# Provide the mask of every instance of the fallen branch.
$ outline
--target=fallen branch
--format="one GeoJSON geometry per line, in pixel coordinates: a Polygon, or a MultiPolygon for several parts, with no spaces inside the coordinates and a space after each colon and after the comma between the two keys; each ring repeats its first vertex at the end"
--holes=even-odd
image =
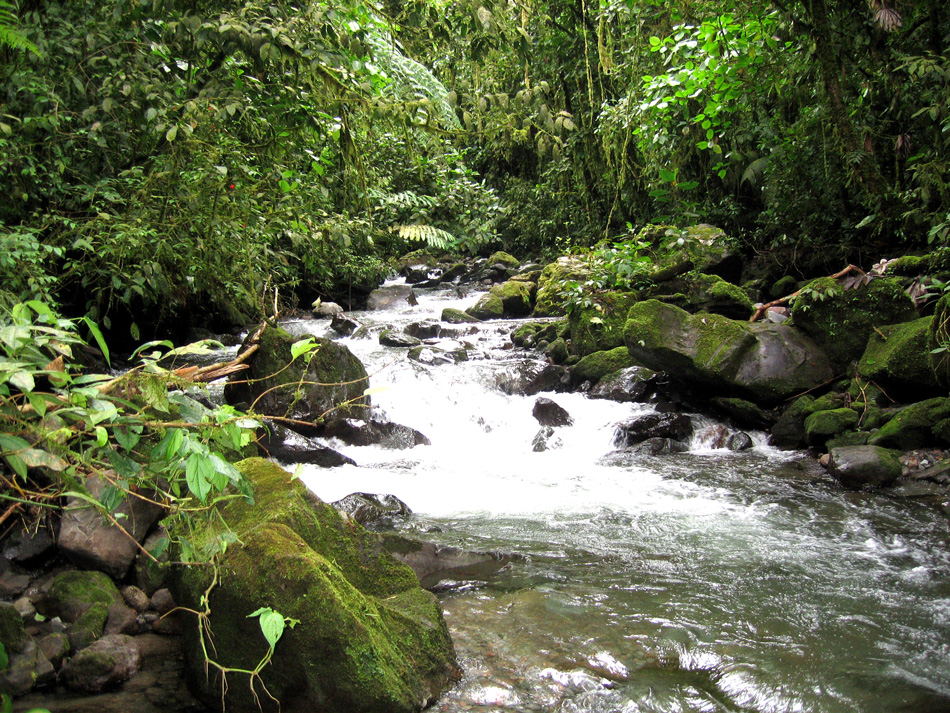
{"type": "MultiPolygon", "coordinates": [[[[761,319],[770,307],[782,305],[786,305],[793,299],[802,293],[802,289],[800,289],[786,296],[761,305],[749,319],[750,322],[755,322],[761,319]]],[[[827,276],[836,280],[848,274],[856,272],[861,275],[867,274],[856,266],[849,264],[846,268],[834,274],[827,276]]]]}

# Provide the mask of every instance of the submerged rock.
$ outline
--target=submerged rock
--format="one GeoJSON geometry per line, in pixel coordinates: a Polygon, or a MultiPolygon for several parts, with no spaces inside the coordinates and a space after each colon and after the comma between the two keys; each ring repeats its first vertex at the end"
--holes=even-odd
{"type": "Polygon", "coordinates": [[[614,443],[618,448],[625,448],[649,439],[657,438],[681,441],[690,436],[693,431],[692,422],[688,415],[676,413],[648,413],[639,416],[617,425],[614,443]]]}
{"type": "Polygon", "coordinates": [[[383,541],[386,548],[395,558],[412,568],[423,587],[432,588],[441,580],[446,578],[459,579],[483,579],[497,572],[511,562],[511,556],[495,552],[476,552],[417,540],[398,534],[391,533],[383,535],[383,541]]]}
{"type": "Polygon", "coordinates": [[[117,634],[106,636],[71,658],[64,667],[61,675],[64,682],[70,689],[91,693],[97,693],[116,686],[129,678],[138,671],[141,657],[137,643],[133,637],[117,634]]]}

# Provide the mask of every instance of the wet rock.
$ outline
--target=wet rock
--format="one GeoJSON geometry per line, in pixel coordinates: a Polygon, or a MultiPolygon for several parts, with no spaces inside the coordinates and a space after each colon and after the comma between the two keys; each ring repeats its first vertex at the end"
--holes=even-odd
{"type": "Polygon", "coordinates": [[[588,354],[579,360],[571,369],[571,375],[572,383],[577,384],[588,381],[595,385],[600,379],[619,370],[634,366],[634,362],[625,346],[621,346],[605,351],[597,351],[588,354]]]}
{"type": "Polygon", "coordinates": [[[590,398],[607,399],[622,402],[642,402],[647,400],[655,391],[659,376],[656,371],[640,366],[631,366],[613,372],[601,378],[589,392],[590,398]]]}
{"type": "Polygon", "coordinates": [[[334,302],[320,302],[315,305],[312,311],[313,317],[320,318],[334,317],[338,315],[342,315],[344,311],[340,305],[334,302]]]}
{"type": "Polygon", "coordinates": [[[345,336],[351,335],[361,326],[358,321],[343,313],[332,316],[331,327],[336,333],[345,336]]]}
{"type": "Polygon", "coordinates": [[[70,652],[68,637],[64,633],[58,632],[54,632],[45,636],[38,641],[37,645],[54,668],[59,668],[63,661],[70,652]]]}
{"type": "Polygon", "coordinates": [[[365,527],[391,526],[393,518],[409,516],[412,512],[408,505],[393,495],[387,494],[353,493],[332,503],[333,507],[347,514],[357,522],[365,527]]]}
{"type": "Polygon", "coordinates": [[[541,361],[527,360],[510,366],[504,371],[496,376],[496,383],[500,391],[509,394],[530,396],[546,391],[564,391],[569,387],[570,381],[569,371],[565,368],[541,361]]]}
{"type": "Polygon", "coordinates": [[[464,350],[448,351],[439,348],[419,345],[410,349],[408,353],[409,359],[424,364],[431,366],[439,366],[453,364],[458,362],[467,360],[467,354],[464,350]]]}
{"type": "Polygon", "coordinates": [[[402,301],[406,301],[413,290],[409,285],[389,285],[375,289],[371,292],[367,300],[367,310],[371,311],[384,310],[402,301]]]}
{"type": "Polygon", "coordinates": [[[54,545],[53,539],[47,527],[43,524],[39,524],[34,527],[28,528],[21,522],[3,542],[2,553],[4,557],[10,561],[20,564],[28,564],[45,556],[51,551],[54,545]]]}
{"type": "Polygon", "coordinates": [[[430,339],[434,339],[442,336],[442,328],[439,322],[432,320],[428,320],[420,322],[415,322],[408,325],[405,329],[405,333],[420,340],[430,339]]]}
{"type": "Polygon", "coordinates": [[[17,599],[13,602],[15,608],[24,620],[28,620],[33,618],[37,611],[33,603],[29,597],[24,596],[17,599]]]}
{"type": "Polygon", "coordinates": [[[176,606],[175,600],[170,590],[166,588],[157,591],[150,599],[150,608],[158,612],[160,615],[164,615],[172,611],[176,606]]]}
{"type": "Polygon", "coordinates": [[[5,670],[0,673],[0,691],[7,693],[15,697],[26,694],[36,686],[42,686],[52,683],[56,677],[55,670],[38,645],[30,639],[23,646],[21,650],[12,654],[8,653],[8,662],[5,670]]]}
{"type": "Polygon", "coordinates": [[[115,601],[109,607],[106,621],[103,630],[103,635],[120,634],[135,635],[138,631],[137,612],[122,601],[115,601]]]}
{"type": "Polygon", "coordinates": [[[113,602],[121,600],[121,595],[110,577],[99,571],[70,570],[58,574],[51,582],[43,608],[44,613],[49,617],[59,616],[66,623],[75,623],[87,612],[93,608],[101,607],[103,611],[103,624],[109,607],[113,602]]]}
{"type": "Polygon", "coordinates": [[[750,449],[754,447],[754,442],[751,436],[743,431],[730,435],[725,445],[726,448],[732,451],[742,451],[750,449]]]}
{"type": "Polygon", "coordinates": [[[167,548],[169,543],[168,535],[163,526],[159,526],[153,533],[148,536],[143,544],[144,549],[159,561],[157,563],[140,551],[137,555],[135,565],[135,583],[145,594],[149,595],[166,585],[165,581],[169,569],[167,548]]]}
{"type": "Polygon", "coordinates": [[[429,279],[430,275],[430,269],[426,264],[406,265],[399,273],[404,276],[407,284],[414,284],[421,283],[429,279]]]}
{"type": "Polygon", "coordinates": [[[543,426],[569,426],[573,424],[573,419],[565,409],[551,399],[544,397],[540,397],[535,401],[532,412],[533,417],[543,426]]]}
{"type": "Polygon", "coordinates": [[[858,413],[850,408],[843,407],[835,409],[817,411],[807,416],[804,421],[805,439],[809,446],[821,447],[830,439],[855,427],[860,417],[858,413]]]}
{"type": "Polygon", "coordinates": [[[666,455],[685,452],[689,450],[688,444],[678,440],[670,438],[656,437],[652,437],[628,447],[629,452],[640,455],[649,455],[653,456],[666,455]]]}
{"type": "Polygon", "coordinates": [[[359,446],[378,445],[384,448],[401,449],[411,448],[418,445],[431,445],[429,439],[418,431],[409,427],[394,423],[375,420],[365,421],[359,421],[352,419],[334,419],[324,425],[321,432],[324,437],[336,438],[352,446],[359,446]]]}
{"type": "MultiPolygon", "coordinates": [[[[162,507],[138,498],[127,496],[119,507],[113,513],[113,517],[123,525],[118,526],[104,519],[100,511],[78,497],[69,497],[62,515],[58,541],[58,549],[80,567],[98,569],[117,579],[124,577],[135,558],[138,550],[135,543],[143,541],[154,523],[165,513],[162,507]]],[[[115,488],[109,482],[98,477],[88,477],[85,481],[85,487],[93,498],[100,499],[107,489],[115,488]]]]}
{"type": "Polygon", "coordinates": [[[943,446],[950,445],[950,398],[936,397],[907,406],[901,409],[886,422],[870,439],[869,444],[901,450],[911,450],[927,446],[939,445],[943,446]]]}
{"type": "Polygon", "coordinates": [[[96,693],[113,687],[125,681],[138,671],[141,659],[138,646],[133,637],[117,634],[104,637],[96,643],[73,656],[64,667],[62,673],[63,682],[71,689],[91,693],[96,693]]]}
{"type": "Polygon", "coordinates": [[[563,444],[561,440],[556,434],[555,429],[551,426],[545,426],[536,434],[532,441],[532,452],[543,452],[548,450],[560,448],[563,444]]]}
{"type": "Polygon", "coordinates": [[[8,570],[0,574],[0,598],[9,599],[16,597],[24,592],[30,584],[32,579],[29,575],[23,574],[18,574],[11,570],[8,570]]]}
{"type": "Polygon", "coordinates": [[[764,409],[753,403],[744,399],[727,397],[718,397],[710,400],[711,405],[726,416],[738,426],[756,429],[764,429],[771,425],[775,420],[774,416],[764,409]]]}
{"type": "Polygon", "coordinates": [[[390,329],[382,332],[379,336],[379,343],[383,346],[400,348],[401,347],[412,347],[421,345],[422,341],[418,338],[405,333],[400,332],[390,329]]]}
{"type": "Polygon", "coordinates": [[[780,415],[772,427],[770,443],[778,448],[789,449],[799,448],[804,445],[805,433],[804,420],[814,410],[815,398],[810,395],[805,395],[792,402],[780,415]]]}
{"type": "Polygon", "coordinates": [[[671,439],[681,441],[690,436],[693,431],[692,422],[688,415],[677,413],[647,413],[617,425],[617,429],[615,437],[615,445],[620,448],[628,447],[652,438],[671,439]]]}
{"type": "Polygon", "coordinates": [[[495,552],[483,552],[463,550],[452,546],[444,546],[417,540],[396,533],[387,533],[383,535],[383,546],[393,557],[409,566],[417,576],[422,586],[428,588],[435,586],[441,579],[485,579],[496,573],[511,562],[511,555],[495,552]]]}
{"type": "Polygon", "coordinates": [[[901,475],[903,469],[897,456],[886,448],[872,446],[850,446],[831,449],[828,470],[845,488],[856,489],[867,487],[885,487],[893,484],[901,475]]]}
{"type": "Polygon", "coordinates": [[[453,308],[444,308],[440,316],[441,321],[451,324],[476,323],[481,322],[481,320],[460,310],[453,308]]]}
{"type": "Polygon", "coordinates": [[[535,287],[533,283],[515,280],[509,280],[492,287],[488,292],[480,297],[476,304],[465,311],[470,315],[483,320],[507,317],[523,317],[531,313],[535,287]]]}

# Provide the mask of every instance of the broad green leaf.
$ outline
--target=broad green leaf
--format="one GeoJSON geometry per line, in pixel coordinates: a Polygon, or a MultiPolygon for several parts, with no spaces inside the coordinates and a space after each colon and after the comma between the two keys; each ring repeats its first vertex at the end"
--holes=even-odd
{"type": "Polygon", "coordinates": [[[10,376],[8,381],[21,391],[24,392],[31,392],[35,387],[35,381],[33,375],[26,371],[17,371],[10,376]]]}
{"type": "Polygon", "coordinates": [[[82,317],[83,320],[96,342],[106,361],[107,365],[111,366],[110,355],[108,347],[102,334],[97,324],[87,317],[82,317]]]}
{"type": "Polygon", "coordinates": [[[178,130],[178,125],[173,125],[166,133],[165,137],[168,142],[174,142],[177,136],[178,130]]]}
{"type": "Polygon", "coordinates": [[[281,614],[268,607],[261,608],[246,617],[248,618],[259,617],[259,622],[262,632],[270,647],[273,648],[280,639],[285,628],[285,619],[281,614]]]}
{"type": "Polygon", "coordinates": [[[57,472],[61,472],[68,467],[67,463],[58,456],[42,449],[34,448],[27,448],[18,454],[25,464],[31,468],[44,467],[57,472]]]}
{"type": "Polygon", "coordinates": [[[314,337],[310,337],[296,342],[291,345],[291,351],[292,359],[295,360],[300,356],[311,351],[314,351],[320,347],[315,342],[314,337]]]}
{"type": "Polygon", "coordinates": [[[212,489],[211,479],[214,473],[213,469],[206,455],[196,453],[192,453],[188,458],[186,464],[186,482],[192,494],[196,496],[201,503],[205,503],[208,496],[212,489]]]}

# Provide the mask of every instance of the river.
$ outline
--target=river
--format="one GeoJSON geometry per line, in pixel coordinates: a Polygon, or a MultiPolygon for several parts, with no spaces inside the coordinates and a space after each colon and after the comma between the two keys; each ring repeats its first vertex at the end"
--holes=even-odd
{"type": "MultiPolygon", "coordinates": [[[[352,315],[365,326],[353,337],[340,339],[368,366],[376,416],[419,429],[433,444],[403,451],[329,443],[356,461],[358,467],[306,468],[302,479],[321,497],[330,502],[353,492],[394,493],[416,513],[403,528],[424,538],[469,549],[504,551],[519,557],[487,581],[443,581],[438,589],[465,677],[431,709],[439,713],[466,711],[648,712],[877,713],[950,711],[950,527],[945,513],[934,506],[882,493],[855,493],[842,490],[803,454],[768,447],[764,434],[754,434],[755,448],[739,453],[708,447],[700,435],[686,454],[612,458],[614,425],[649,406],[590,399],[582,394],[544,393],[571,413],[575,424],[558,428],[549,450],[535,453],[531,444],[540,427],[531,412],[537,396],[510,396],[498,388],[499,376],[537,356],[512,348],[508,335],[516,322],[490,322],[440,346],[466,349],[470,359],[456,364],[410,362],[404,349],[380,347],[377,334],[385,327],[438,318],[444,307],[464,308],[475,301],[448,291],[418,293],[418,305],[352,315]]],[[[291,331],[329,334],[326,320],[289,322],[291,331]]]]}

